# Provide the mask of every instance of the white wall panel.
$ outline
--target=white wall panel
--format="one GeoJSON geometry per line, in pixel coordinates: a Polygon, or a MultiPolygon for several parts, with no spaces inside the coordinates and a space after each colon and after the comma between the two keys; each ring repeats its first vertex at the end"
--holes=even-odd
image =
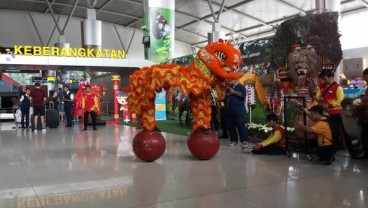
{"type": "Polygon", "coordinates": [[[61,65],[72,66],[76,66],[77,64],[77,58],[75,57],[60,57],[50,56],[49,59],[49,65],[61,65]]]}
{"type": "Polygon", "coordinates": [[[103,58],[77,58],[77,66],[103,66],[104,62],[103,58]]]}
{"type": "Polygon", "coordinates": [[[48,57],[46,56],[19,56],[18,64],[24,65],[32,63],[34,65],[43,65],[43,64],[48,62],[48,57]]]}

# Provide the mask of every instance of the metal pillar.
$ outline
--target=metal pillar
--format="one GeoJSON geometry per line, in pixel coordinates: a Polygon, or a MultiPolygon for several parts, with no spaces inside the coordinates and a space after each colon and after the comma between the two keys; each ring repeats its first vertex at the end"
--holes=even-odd
{"type": "Polygon", "coordinates": [[[225,33],[220,31],[221,27],[220,22],[219,24],[220,17],[223,11],[226,0],[223,0],[219,11],[217,15],[217,17],[215,13],[212,6],[212,1],[210,0],[208,0],[208,2],[214,21],[214,22],[212,25],[212,33],[208,33],[208,42],[215,42],[219,40],[220,39],[225,39],[225,33]]]}

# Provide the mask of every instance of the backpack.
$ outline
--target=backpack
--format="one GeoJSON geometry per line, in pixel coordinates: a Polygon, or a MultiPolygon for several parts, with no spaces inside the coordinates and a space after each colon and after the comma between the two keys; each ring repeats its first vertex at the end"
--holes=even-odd
{"type": "Polygon", "coordinates": [[[332,121],[328,119],[327,120],[323,120],[323,121],[328,123],[331,131],[332,137],[332,141],[331,141],[333,146],[334,146],[336,151],[343,149],[343,144],[341,135],[340,131],[340,127],[332,121]]]}

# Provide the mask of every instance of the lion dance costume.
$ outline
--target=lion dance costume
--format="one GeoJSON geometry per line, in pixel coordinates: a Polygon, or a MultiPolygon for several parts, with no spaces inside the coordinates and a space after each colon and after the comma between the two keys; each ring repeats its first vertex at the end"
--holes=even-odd
{"type": "Polygon", "coordinates": [[[142,68],[131,75],[130,80],[130,93],[128,97],[129,110],[131,114],[136,114],[141,117],[140,124],[144,130],[151,131],[156,127],[155,114],[155,107],[154,103],[155,97],[155,91],[159,92],[163,89],[167,90],[171,87],[179,87],[182,93],[189,96],[192,104],[191,108],[194,118],[193,132],[204,129],[206,130],[210,129],[211,110],[210,89],[214,89],[217,91],[219,100],[223,99],[226,89],[226,80],[236,80],[240,78],[241,74],[237,73],[241,62],[241,55],[239,51],[233,47],[231,43],[227,42],[216,42],[208,44],[205,48],[199,50],[193,62],[190,66],[182,66],[175,64],[160,64],[142,68]]]}

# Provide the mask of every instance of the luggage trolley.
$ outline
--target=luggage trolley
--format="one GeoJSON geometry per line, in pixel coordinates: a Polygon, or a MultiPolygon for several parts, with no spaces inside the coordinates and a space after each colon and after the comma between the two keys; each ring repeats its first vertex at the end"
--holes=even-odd
{"type": "Polygon", "coordinates": [[[296,117],[301,110],[302,112],[303,118],[303,123],[306,124],[306,115],[302,108],[305,108],[306,104],[305,98],[304,97],[292,96],[284,96],[284,116],[285,138],[285,148],[287,156],[290,157],[292,156],[292,152],[296,152],[309,153],[307,136],[307,132],[304,132],[304,134],[303,138],[298,138],[289,131],[288,128],[295,128],[295,125],[296,117]]]}

